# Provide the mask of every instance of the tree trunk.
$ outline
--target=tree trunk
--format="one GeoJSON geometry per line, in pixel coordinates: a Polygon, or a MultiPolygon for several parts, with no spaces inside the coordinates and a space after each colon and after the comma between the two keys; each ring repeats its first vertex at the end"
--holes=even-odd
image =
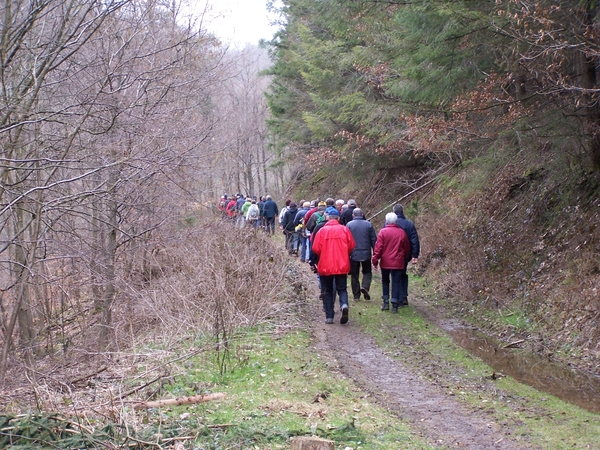
{"type": "MultiPolygon", "coordinates": [[[[105,348],[108,344],[109,330],[111,326],[112,318],[112,308],[116,292],[115,282],[116,278],[115,264],[116,260],[118,222],[118,203],[116,199],[116,185],[119,178],[119,169],[113,166],[110,170],[109,180],[107,216],[106,220],[108,229],[106,235],[104,254],[104,296],[102,304],[102,316],[101,323],[102,327],[100,341],[101,348],[105,348]]],[[[112,150],[111,154],[113,162],[117,159],[116,151],[112,150]]]]}
{"type": "MultiPolygon", "coordinates": [[[[590,158],[595,172],[600,172],[600,105],[586,94],[586,103],[588,106],[586,109],[587,133],[589,137],[588,146],[590,158]]],[[[598,65],[599,61],[597,57],[591,57],[581,51],[582,69],[582,86],[586,89],[598,89],[598,65]]],[[[587,28],[586,32],[593,33],[594,23],[595,18],[598,12],[598,8],[593,6],[589,0],[586,4],[585,16],[583,26],[587,28]]]]}

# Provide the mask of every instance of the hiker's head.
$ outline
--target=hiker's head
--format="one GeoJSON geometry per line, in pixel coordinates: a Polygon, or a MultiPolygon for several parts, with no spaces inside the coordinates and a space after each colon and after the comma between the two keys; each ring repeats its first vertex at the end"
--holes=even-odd
{"type": "Polygon", "coordinates": [[[333,219],[339,220],[340,216],[340,214],[338,210],[334,207],[327,207],[325,213],[328,220],[333,219]]]}

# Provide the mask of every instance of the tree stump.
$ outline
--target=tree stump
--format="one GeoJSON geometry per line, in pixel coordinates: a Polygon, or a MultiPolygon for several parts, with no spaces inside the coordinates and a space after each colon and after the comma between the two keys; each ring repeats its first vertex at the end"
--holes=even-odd
{"type": "Polygon", "coordinates": [[[334,441],[319,438],[315,437],[295,437],[291,439],[291,450],[335,450],[335,445],[334,441]]]}

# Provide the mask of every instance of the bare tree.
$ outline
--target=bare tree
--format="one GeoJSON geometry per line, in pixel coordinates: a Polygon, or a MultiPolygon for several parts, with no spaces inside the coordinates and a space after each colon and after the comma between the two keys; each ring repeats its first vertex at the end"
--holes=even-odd
{"type": "Polygon", "coordinates": [[[30,280],[36,276],[34,267],[45,251],[41,242],[47,224],[43,220],[45,194],[68,180],[58,180],[62,160],[67,159],[71,149],[73,130],[64,130],[61,148],[55,147],[56,139],[44,140],[43,124],[69,114],[69,110],[43,101],[44,96],[50,99],[57,86],[51,80],[53,74],[60,70],[71,57],[82,49],[110,15],[114,14],[126,2],[65,0],[32,2],[6,1],[1,8],[4,18],[0,40],[0,77],[2,101],[0,107],[0,139],[2,146],[0,165],[0,217],[1,233],[0,252],[2,256],[2,290],[11,292],[8,297],[12,304],[12,310],[4,329],[5,336],[1,362],[4,369],[13,331],[18,321],[22,344],[27,348],[36,336],[33,319],[30,280]]]}
{"type": "Polygon", "coordinates": [[[144,245],[163,221],[177,216],[178,205],[176,192],[187,192],[185,178],[203,160],[204,143],[212,127],[208,91],[220,66],[220,51],[213,40],[189,26],[182,26],[174,8],[165,8],[158,2],[88,2],[67,1],[35,3],[36,9],[19,2],[6,3],[3,10],[6,19],[2,34],[3,101],[0,134],[2,142],[0,208],[0,278],[2,293],[2,311],[11,311],[5,323],[1,370],[5,370],[14,330],[18,327],[23,349],[36,349],[36,336],[52,322],[52,316],[64,306],[64,299],[89,296],[100,311],[101,342],[107,343],[115,297],[124,291],[127,276],[146,250],[144,245]],[[47,296],[38,297],[40,286],[60,293],[61,305],[52,305],[47,296]]]}
{"type": "Polygon", "coordinates": [[[268,169],[273,157],[268,148],[268,135],[266,127],[266,121],[268,117],[268,108],[264,94],[269,82],[268,78],[261,75],[261,71],[267,68],[270,63],[266,52],[256,47],[249,46],[241,50],[237,49],[230,50],[225,57],[225,66],[229,70],[217,94],[219,99],[218,110],[220,119],[215,130],[215,140],[213,144],[215,152],[213,171],[218,175],[221,192],[215,192],[215,196],[229,188],[248,194],[264,193],[273,188],[268,169]]]}

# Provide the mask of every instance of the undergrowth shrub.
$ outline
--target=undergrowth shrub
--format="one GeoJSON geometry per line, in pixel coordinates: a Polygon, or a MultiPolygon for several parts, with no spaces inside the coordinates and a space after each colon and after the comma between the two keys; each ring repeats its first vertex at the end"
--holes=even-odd
{"type": "Polygon", "coordinates": [[[172,240],[155,262],[160,268],[161,276],[151,280],[145,288],[139,291],[140,296],[133,306],[136,327],[144,325],[148,328],[163,328],[173,335],[174,329],[184,333],[213,332],[216,322],[224,322],[229,330],[238,327],[249,327],[276,315],[285,314],[289,309],[289,302],[285,301],[293,292],[294,269],[280,248],[281,244],[261,232],[255,232],[249,229],[240,230],[229,224],[209,218],[195,227],[182,230],[177,238],[172,240]]]}
{"type": "Polygon", "coordinates": [[[91,306],[91,299],[82,296],[77,302],[81,307],[70,311],[78,317],[77,326],[58,328],[50,332],[62,333],[61,339],[70,343],[61,350],[31,361],[27,367],[17,370],[15,362],[13,373],[30,373],[34,375],[10,377],[0,394],[0,400],[5,412],[29,410],[77,412],[96,400],[101,402],[104,413],[117,423],[129,420],[120,416],[123,404],[141,393],[140,382],[145,396],[156,397],[175,377],[185,374],[185,360],[201,353],[217,361],[222,373],[228,370],[231,351],[246,330],[256,326],[269,325],[282,329],[293,328],[300,323],[299,314],[306,300],[307,276],[283,250],[283,242],[260,231],[241,229],[210,215],[196,218],[191,225],[187,220],[155,239],[161,244],[149,255],[147,277],[127,281],[124,276],[113,308],[110,346],[101,349],[93,339],[97,313],[91,306]],[[130,383],[131,374],[138,374],[134,380],[144,380],[130,383]]]}
{"type": "Polygon", "coordinates": [[[477,321],[483,317],[499,317],[497,324],[489,324],[500,337],[520,333],[527,343],[542,342],[543,351],[550,355],[568,359],[577,357],[583,365],[593,369],[600,365],[600,334],[596,325],[600,314],[600,257],[600,228],[596,226],[600,213],[599,189],[591,177],[580,171],[577,177],[569,170],[564,150],[547,141],[541,142],[537,150],[521,151],[525,142],[521,139],[517,148],[496,148],[478,159],[479,164],[465,164],[453,178],[445,179],[420,209],[417,225],[423,246],[420,271],[435,281],[442,295],[451,300],[457,309],[477,321]],[[509,326],[501,319],[505,314],[525,314],[529,325],[521,329],[509,326]],[[494,164],[483,163],[493,156],[494,164]]]}

